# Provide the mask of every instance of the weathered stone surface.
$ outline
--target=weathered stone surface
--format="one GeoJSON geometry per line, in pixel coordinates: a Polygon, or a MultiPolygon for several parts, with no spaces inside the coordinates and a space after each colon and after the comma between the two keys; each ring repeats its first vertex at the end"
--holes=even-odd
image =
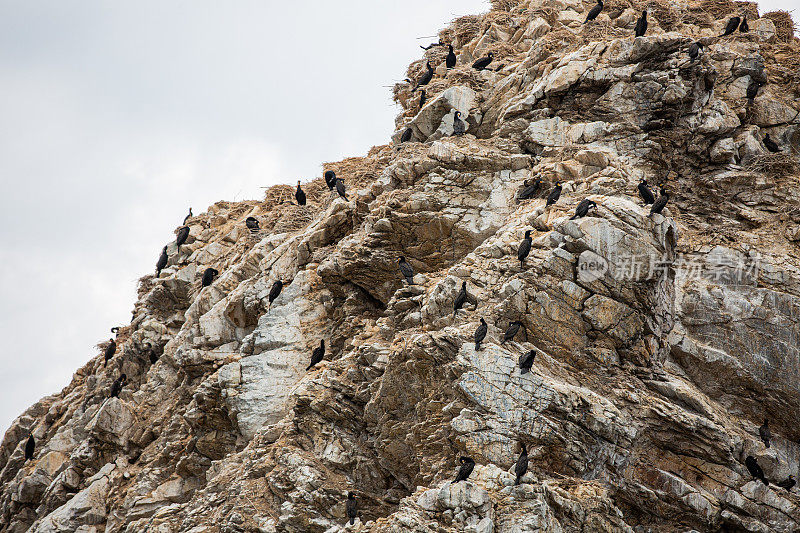
{"type": "Polygon", "coordinates": [[[646,37],[630,38],[639,11],[609,4],[595,23],[581,24],[589,7],[575,0],[531,0],[517,9],[461,20],[441,36],[456,46],[460,63],[448,73],[439,63],[422,111],[407,84],[397,85],[396,100],[403,107],[393,145],[374,147],[367,156],[325,165],[346,180],[351,201],[334,198],[319,179],[307,185],[308,206],[281,203],[292,188],[273,187],[267,201],[220,202],[189,220],[192,238],[158,278],[142,277],[132,322],[118,333],[119,356],[105,366],[98,355],[77,371],[68,388],[33,405],[15,421],[0,444],[0,530],[12,532],[310,532],[761,531],[791,532],[800,529],[800,498],[774,485],[799,471],[800,288],[795,155],[765,156],[765,131],[787,148],[798,135],[798,98],[777,61],[768,19],[751,20],[751,34],[717,38],[721,25],[701,4],[650,5],[652,23],[646,37]],[[635,188],[642,178],[671,196],[662,214],[651,214],[635,188]],[[454,483],[458,458],[467,454],[478,463],[467,482],[454,483]],[[754,456],[771,482],[767,488],[748,474],[743,459],[754,456]],[[355,491],[360,508],[354,525],[345,525],[346,492],[355,491]],[[498,54],[492,70],[474,72],[469,64],[492,49],[498,54]],[[524,442],[530,469],[515,486],[514,464],[524,442]],[[221,272],[213,286],[200,290],[198,274],[211,265],[221,272]],[[452,138],[453,111],[465,114],[469,134],[452,138]],[[700,38],[707,45],[702,59],[689,63],[685,48],[700,38]],[[770,80],[752,104],[744,96],[752,78],[770,80]],[[130,379],[118,398],[108,399],[109,387],[121,371],[130,379]],[[397,261],[401,254],[414,266],[413,285],[400,276],[397,261]],[[526,230],[531,230],[532,249],[522,264],[516,253],[526,230]],[[30,430],[38,441],[34,459],[24,462],[23,446],[30,430]],[[543,182],[532,199],[518,200],[526,179],[543,182]],[[585,217],[570,219],[583,198],[598,204],[585,217]],[[479,351],[472,338],[481,317],[489,326],[479,351]],[[768,449],[757,436],[765,417],[774,436],[768,449]],[[559,201],[546,207],[544,198],[558,180],[563,187],[559,201]],[[325,359],[309,369],[311,353],[324,339],[325,359]],[[513,340],[501,342],[511,320],[524,324],[513,340]],[[531,350],[536,355],[530,371],[522,374],[518,361],[531,350]],[[257,217],[263,229],[254,235],[243,224],[248,215],[257,217]],[[457,312],[452,303],[465,282],[467,300],[457,312]],[[285,285],[271,304],[268,293],[278,278],[285,285]],[[408,124],[416,142],[396,144],[408,124]]]}

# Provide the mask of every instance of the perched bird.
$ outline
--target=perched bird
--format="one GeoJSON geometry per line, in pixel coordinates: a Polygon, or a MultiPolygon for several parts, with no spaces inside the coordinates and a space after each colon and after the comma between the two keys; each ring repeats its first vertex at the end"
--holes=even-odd
{"type": "Polygon", "coordinates": [[[525,187],[523,189],[519,194],[518,198],[521,200],[529,199],[535,196],[541,186],[541,179],[537,178],[531,183],[526,179],[524,183],[525,187]]]}
{"type": "Polygon", "coordinates": [[[306,371],[310,370],[314,366],[324,359],[325,351],[325,347],[324,340],[320,340],[320,346],[314,349],[312,353],[311,361],[309,365],[306,369],[306,371]]]}
{"type": "Polygon", "coordinates": [[[334,171],[330,170],[326,171],[325,170],[324,177],[325,181],[327,186],[328,186],[329,190],[333,190],[336,184],[336,176],[334,171]]]}
{"type": "Polygon", "coordinates": [[[299,180],[297,183],[297,188],[295,193],[295,197],[298,204],[298,205],[305,206],[306,204],[306,195],[304,191],[302,190],[301,185],[299,180]]]}
{"type": "Polygon", "coordinates": [[[347,500],[346,505],[346,514],[349,520],[349,524],[352,525],[355,523],[355,519],[357,515],[357,503],[353,492],[348,492],[347,500]]]}
{"type": "Polygon", "coordinates": [[[420,110],[424,105],[427,99],[426,92],[425,88],[420,91],[420,96],[418,106],[420,110]]]}
{"type": "Polygon", "coordinates": [[[486,322],[483,318],[480,318],[480,324],[476,330],[474,334],[475,350],[478,351],[480,350],[480,344],[485,338],[487,334],[488,330],[488,326],[486,322]]]}
{"type": "Polygon", "coordinates": [[[583,217],[587,215],[590,208],[594,207],[596,209],[597,205],[593,200],[583,199],[576,208],[575,215],[569,219],[572,220],[583,217]]]}
{"type": "Polygon", "coordinates": [[[726,36],[732,34],[738,27],[740,23],[740,17],[737,16],[730,18],[728,22],[722,35],[720,36],[726,36]]]}
{"type": "Polygon", "coordinates": [[[700,54],[703,50],[703,43],[699,42],[694,42],[689,46],[688,53],[691,62],[693,62],[698,58],[700,54]]]}
{"type": "Polygon", "coordinates": [[[746,92],[746,96],[751,104],[758,94],[759,90],[764,84],[763,82],[756,80],[752,80],[748,86],[746,92]]]}
{"type": "Polygon", "coordinates": [[[466,282],[464,281],[459,292],[456,297],[454,304],[454,318],[456,315],[458,310],[461,309],[466,302],[467,298],[466,282]]]}
{"type": "Polygon", "coordinates": [[[245,222],[246,226],[252,234],[258,233],[260,229],[259,222],[255,217],[249,216],[245,222]]]}
{"type": "Polygon", "coordinates": [[[112,384],[110,394],[110,398],[118,397],[123,387],[127,381],[127,376],[123,372],[112,384]]]}
{"type": "Polygon", "coordinates": [[[749,32],[749,27],[746,16],[743,16],[741,23],[739,27],[739,31],[742,33],[746,33],[749,32]]]}
{"type": "Polygon", "coordinates": [[[759,435],[766,448],[770,448],[771,433],[770,429],[768,425],[768,421],[769,420],[765,419],[763,425],[759,429],[759,435]]]}
{"type": "Polygon", "coordinates": [[[493,52],[489,52],[486,57],[478,59],[472,64],[472,68],[480,71],[485,69],[492,61],[494,56],[493,52]]]}
{"type": "Polygon", "coordinates": [[[635,37],[639,37],[644,36],[646,32],[648,27],[647,14],[647,10],[644,10],[642,13],[635,26],[635,37]]]}
{"type": "Polygon", "coordinates": [[[584,24],[595,19],[599,15],[603,9],[603,0],[597,0],[597,4],[590,10],[584,22],[584,24]]]}
{"type": "Polygon", "coordinates": [[[464,122],[460,117],[461,115],[460,111],[455,111],[453,122],[453,135],[460,136],[465,134],[466,130],[466,126],[464,122]]]}
{"type": "Polygon", "coordinates": [[[524,238],[521,242],[518,249],[518,258],[521,263],[521,268],[524,268],[524,262],[530,252],[532,244],[531,230],[526,230],[524,238]]]}
{"type": "Polygon", "coordinates": [[[753,478],[759,479],[765,484],[763,485],[768,485],[768,482],[761,467],[760,467],[755,458],[751,456],[746,457],[745,464],[749,472],[753,478]]]}
{"type": "Polygon", "coordinates": [[[24,453],[25,461],[30,460],[33,458],[35,450],[35,440],[31,432],[25,446],[24,453]]]}
{"type": "Polygon", "coordinates": [[[558,200],[562,191],[562,186],[560,182],[556,182],[555,186],[548,196],[546,202],[546,207],[556,203],[558,200]]]}
{"type": "Polygon", "coordinates": [[[652,204],[655,202],[655,198],[647,183],[646,179],[642,179],[639,184],[637,188],[640,196],[646,205],[648,204],[652,204]]]}
{"type": "Polygon", "coordinates": [[[526,446],[524,443],[520,443],[522,448],[522,450],[518,459],[515,466],[515,475],[516,473],[515,485],[519,484],[522,477],[524,476],[528,469],[528,456],[526,446]]]}
{"type": "Polygon", "coordinates": [[[179,229],[176,239],[177,250],[179,251],[181,245],[183,245],[187,240],[190,232],[190,228],[188,226],[184,226],[179,229]]]}
{"type": "Polygon", "coordinates": [[[207,268],[203,273],[201,287],[206,287],[210,286],[213,282],[215,276],[219,274],[218,270],[212,268],[207,268]]]}
{"type": "Polygon", "coordinates": [[[336,185],[336,191],[340,197],[344,199],[345,201],[349,201],[346,194],[346,189],[343,178],[337,178],[336,185]]]}
{"type": "Polygon", "coordinates": [[[106,364],[114,355],[118,346],[115,341],[112,337],[109,341],[109,343],[104,352],[104,364],[106,364]]]}
{"type": "Polygon", "coordinates": [[[447,55],[445,59],[446,68],[449,69],[455,67],[457,60],[452,44],[448,44],[448,48],[449,50],[447,55]]]}
{"type": "Polygon", "coordinates": [[[771,139],[769,134],[767,133],[764,138],[763,141],[764,146],[772,153],[777,153],[781,151],[780,147],[777,144],[773,139],[771,139]]]}
{"type": "Polygon", "coordinates": [[[156,265],[156,277],[159,277],[161,272],[166,266],[168,262],[167,246],[164,246],[156,265]]]}
{"type": "Polygon", "coordinates": [[[398,265],[401,272],[406,281],[409,285],[413,284],[414,271],[412,266],[406,261],[405,256],[400,256],[398,260],[398,265]]]}
{"type": "Polygon", "coordinates": [[[155,350],[153,349],[152,344],[148,342],[144,344],[148,358],[151,364],[155,364],[157,361],[159,357],[155,350]]]}
{"type": "Polygon", "coordinates": [[[193,216],[192,209],[190,206],[189,211],[189,212],[184,219],[183,224],[185,225],[188,220],[193,216]]]}
{"type": "Polygon", "coordinates": [[[669,199],[669,195],[662,186],[660,189],[660,196],[656,200],[651,207],[650,214],[656,213],[660,214],[666,205],[669,199]]]}
{"type": "Polygon", "coordinates": [[[781,482],[777,483],[777,485],[787,490],[787,491],[791,491],[791,490],[796,483],[796,482],[792,475],[789,475],[788,479],[785,480],[781,482]]]}
{"type": "Polygon", "coordinates": [[[429,61],[426,64],[426,70],[419,79],[416,86],[413,91],[415,91],[419,88],[428,84],[432,79],[434,74],[434,70],[429,61]]]}
{"type": "Polygon", "coordinates": [[[283,286],[283,282],[279,279],[280,280],[275,281],[272,286],[269,293],[268,300],[270,305],[280,294],[282,290],[283,286]]]}
{"type": "Polygon", "coordinates": [[[454,483],[457,483],[461,481],[466,481],[469,476],[472,472],[475,466],[475,462],[472,458],[463,456],[458,459],[461,465],[454,483]]]}
{"type": "Polygon", "coordinates": [[[512,340],[519,331],[521,327],[524,327],[521,321],[511,321],[507,329],[504,334],[503,338],[500,345],[504,345],[507,342],[512,340]]]}
{"type": "Polygon", "coordinates": [[[520,373],[523,374],[528,373],[532,367],[535,359],[536,353],[534,350],[530,350],[519,358],[519,364],[521,371],[520,373]]]}
{"type": "Polygon", "coordinates": [[[412,137],[412,130],[409,126],[408,128],[406,128],[402,134],[400,139],[400,143],[404,143],[410,141],[412,137]]]}

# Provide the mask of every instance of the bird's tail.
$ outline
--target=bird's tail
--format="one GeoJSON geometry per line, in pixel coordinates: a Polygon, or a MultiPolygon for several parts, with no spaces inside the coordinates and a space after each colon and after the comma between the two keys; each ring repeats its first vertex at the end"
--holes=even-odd
{"type": "Polygon", "coordinates": [[[766,443],[764,444],[766,444],[766,448],[770,448],[770,443],[768,442],[766,443]]]}
{"type": "Polygon", "coordinates": [[[413,283],[413,278],[409,276],[406,276],[406,280],[409,285],[412,285],[413,283]]]}
{"type": "Polygon", "coordinates": [[[521,374],[524,374],[529,372],[529,369],[527,368],[521,368],[521,374]]]}
{"type": "Polygon", "coordinates": [[[480,342],[476,342],[475,345],[475,350],[478,351],[479,351],[480,347],[480,342]]]}
{"type": "Polygon", "coordinates": [[[355,518],[351,517],[349,521],[350,526],[351,525],[354,525],[355,518]]]}
{"type": "Polygon", "coordinates": [[[764,484],[766,486],[770,485],[769,484],[767,479],[765,478],[767,477],[762,477],[761,480],[764,484]]]}
{"type": "Polygon", "coordinates": [[[518,485],[519,485],[521,478],[520,474],[519,476],[518,474],[516,477],[515,483],[513,484],[518,485]]]}
{"type": "Polygon", "coordinates": [[[577,216],[579,215],[575,215],[569,218],[571,219],[568,220],[573,220],[579,217],[577,216]]]}
{"type": "Polygon", "coordinates": [[[311,364],[306,368],[306,371],[310,370],[310,369],[315,365],[311,364]]]}

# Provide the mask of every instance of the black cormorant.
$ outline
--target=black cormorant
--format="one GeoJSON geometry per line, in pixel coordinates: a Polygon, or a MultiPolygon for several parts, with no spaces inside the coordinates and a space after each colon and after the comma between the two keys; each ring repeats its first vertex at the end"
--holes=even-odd
{"type": "Polygon", "coordinates": [[[480,324],[476,330],[474,334],[475,349],[476,351],[480,350],[480,344],[485,338],[487,334],[488,330],[488,326],[484,319],[480,317],[480,324]]]}
{"type": "Polygon", "coordinates": [[[269,293],[268,300],[270,305],[280,294],[282,290],[283,286],[283,282],[279,279],[280,280],[275,281],[272,286],[269,293]]]}
{"type": "Polygon", "coordinates": [[[333,190],[336,184],[336,176],[334,171],[329,170],[324,172],[324,177],[327,187],[328,185],[329,190],[333,190]]]}
{"type": "Polygon", "coordinates": [[[420,96],[418,104],[419,109],[421,109],[424,105],[427,99],[426,92],[425,88],[420,91],[420,96]]]}
{"type": "Polygon", "coordinates": [[[121,391],[123,386],[127,383],[127,376],[123,372],[112,384],[110,394],[110,398],[118,397],[121,391]]]}
{"type": "Polygon", "coordinates": [[[454,318],[456,315],[458,310],[461,309],[466,302],[467,298],[466,282],[463,280],[461,288],[455,299],[454,304],[454,318]]]}
{"type": "Polygon", "coordinates": [[[255,217],[249,216],[245,222],[246,226],[252,234],[258,233],[260,229],[259,222],[255,217]]]}
{"type": "Polygon", "coordinates": [[[546,202],[546,208],[553,204],[555,204],[558,200],[562,191],[562,186],[560,182],[556,182],[555,186],[548,196],[546,202]]]}
{"type": "Polygon", "coordinates": [[[190,228],[188,226],[184,226],[179,229],[176,239],[177,250],[179,251],[181,245],[183,245],[187,240],[190,232],[190,228]]]}
{"type": "Polygon", "coordinates": [[[35,440],[31,432],[25,446],[24,453],[25,461],[30,460],[33,458],[35,450],[35,440]]]}
{"type": "Polygon", "coordinates": [[[759,429],[759,435],[766,448],[770,448],[771,432],[768,425],[768,421],[769,420],[765,419],[763,425],[759,429]]]}
{"type": "Polygon", "coordinates": [[[642,179],[639,184],[637,188],[640,196],[646,205],[648,204],[652,204],[655,202],[655,198],[647,183],[646,179],[642,179]]]}
{"type": "Polygon", "coordinates": [[[448,44],[449,50],[445,60],[446,68],[449,69],[455,67],[457,60],[452,44],[448,44]]]}
{"type": "Polygon", "coordinates": [[[114,339],[111,338],[108,345],[105,350],[104,355],[104,364],[106,364],[114,355],[116,351],[117,345],[114,339]]]}
{"type": "Polygon", "coordinates": [[[186,216],[183,222],[184,226],[188,220],[193,216],[192,210],[191,206],[189,209],[189,213],[186,216]]]}
{"type": "Polygon", "coordinates": [[[522,448],[522,450],[518,459],[515,466],[515,475],[516,473],[515,485],[518,485],[528,469],[528,456],[526,446],[524,443],[520,443],[522,448]]]}
{"type": "Polygon", "coordinates": [[[532,244],[531,230],[526,230],[525,233],[524,238],[521,242],[518,249],[518,258],[521,263],[521,268],[524,268],[524,262],[530,252],[532,244]]]}
{"type": "Polygon", "coordinates": [[[454,483],[457,483],[461,481],[466,481],[469,476],[472,472],[475,466],[475,462],[472,458],[463,456],[458,459],[461,465],[454,483]]]}
{"type": "Polygon", "coordinates": [[[693,43],[689,46],[688,53],[691,62],[694,62],[699,56],[703,49],[703,44],[698,41],[693,43]]]}
{"type": "Polygon", "coordinates": [[[595,19],[601,12],[603,8],[603,0],[597,0],[597,4],[590,10],[584,22],[585,23],[595,19]]]}
{"type": "Polygon", "coordinates": [[[211,268],[207,268],[204,272],[202,279],[202,287],[206,287],[210,286],[213,282],[215,276],[219,274],[218,270],[211,268]]]}
{"type": "Polygon", "coordinates": [[[529,199],[535,196],[541,186],[541,178],[536,178],[531,184],[527,179],[524,183],[525,187],[523,189],[519,194],[518,198],[521,200],[529,199]]]}
{"type": "Polygon", "coordinates": [[[534,362],[536,354],[535,350],[531,350],[519,357],[520,374],[524,374],[529,372],[534,362]]]}
{"type": "Polygon", "coordinates": [[[460,136],[465,134],[466,130],[466,126],[464,122],[460,117],[461,115],[460,111],[455,111],[453,122],[453,135],[460,136]]]}
{"type": "Polygon", "coordinates": [[[785,480],[781,482],[777,483],[777,485],[787,490],[787,491],[791,491],[791,490],[796,483],[796,482],[792,475],[789,475],[788,479],[785,480]]]}
{"type": "Polygon", "coordinates": [[[295,197],[298,204],[298,205],[305,206],[306,204],[306,195],[304,191],[302,190],[300,181],[298,181],[297,184],[297,188],[295,193],[295,197]]]}
{"type": "Polygon", "coordinates": [[[156,277],[159,277],[161,272],[166,266],[168,262],[167,246],[164,246],[156,265],[156,277]]]}
{"type": "Polygon", "coordinates": [[[772,153],[777,153],[781,151],[780,148],[774,140],[769,137],[771,136],[767,133],[764,138],[763,141],[764,146],[772,153]]]}
{"type": "Polygon", "coordinates": [[[434,74],[434,70],[429,61],[426,64],[426,70],[419,79],[416,86],[413,91],[415,91],[419,88],[428,84],[432,79],[434,74]]]}
{"type": "Polygon", "coordinates": [[[355,523],[355,519],[357,515],[357,503],[353,492],[348,492],[347,500],[346,505],[346,514],[349,520],[349,524],[352,525],[355,523]]]}
{"type": "Polygon", "coordinates": [[[157,353],[153,348],[151,344],[152,343],[146,342],[148,343],[145,343],[146,352],[148,356],[148,358],[151,364],[155,364],[158,360],[159,357],[157,353]]]}
{"type": "Polygon", "coordinates": [[[309,365],[306,369],[306,371],[310,370],[315,365],[323,360],[325,353],[325,347],[324,340],[320,340],[320,346],[314,349],[312,353],[311,361],[309,365]]]}
{"type": "Polygon", "coordinates": [[[336,191],[340,197],[344,199],[345,201],[349,201],[346,194],[346,189],[343,178],[337,178],[336,185],[336,191]]]}
{"type": "Polygon", "coordinates": [[[655,201],[651,207],[650,214],[656,213],[660,214],[666,205],[669,199],[669,195],[662,186],[660,189],[660,195],[655,201]]]}
{"type": "Polygon", "coordinates": [[[400,143],[404,143],[410,141],[412,137],[412,132],[413,134],[412,128],[408,127],[407,127],[402,134],[400,139],[400,143]]]}
{"type": "Polygon", "coordinates": [[[505,332],[502,340],[500,345],[504,345],[507,342],[513,340],[513,339],[523,325],[521,321],[510,321],[509,326],[505,332]]]}
{"type": "Polygon", "coordinates": [[[749,472],[753,477],[761,480],[765,484],[763,485],[768,485],[768,482],[761,467],[760,467],[755,458],[751,456],[746,457],[745,464],[749,472]]]}
{"type": "Polygon", "coordinates": [[[746,33],[749,32],[749,26],[748,24],[746,15],[742,17],[742,21],[739,27],[739,31],[742,33],[746,33]]]}
{"type": "Polygon", "coordinates": [[[494,56],[492,52],[489,52],[486,57],[478,59],[473,63],[472,68],[480,71],[486,68],[492,61],[494,56]]]}
{"type": "Polygon", "coordinates": [[[406,281],[409,285],[413,284],[414,271],[412,266],[406,261],[405,256],[400,256],[398,260],[398,265],[401,272],[406,281]]]}
{"type": "Polygon", "coordinates": [[[740,17],[737,16],[730,18],[728,22],[722,35],[720,36],[726,36],[732,34],[738,27],[741,21],[740,17]]]}
{"type": "Polygon", "coordinates": [[[746,90],[746,95],[747,99],[751,102],[755,99],[758,94],[759,90],[764,84],[764,83],[758,80],[753,79],[748,86],[746,90]]]}
{"type": "Polygon", "coordinates": [[[648,27],[647,14],[647,10],[644,10],[642,13],[635,26],[635,37],[639,37],[644,36],[646,32],[648,27]]]}
{"type": "Polygon", "coordinates": [[[590,208],[594,207],[596,209],[597,205],[593,200],[583,199],[576,208],[575,215],[569,219],[572,220],[583,217],[587,215],[590,208]]]}

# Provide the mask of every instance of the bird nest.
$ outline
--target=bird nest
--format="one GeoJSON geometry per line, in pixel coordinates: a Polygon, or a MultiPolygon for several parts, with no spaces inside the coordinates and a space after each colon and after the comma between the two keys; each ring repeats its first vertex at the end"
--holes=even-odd
{"type": "Polygon", "coordinates": [[[773,44],[765,43],[761,46],[763,55],[770,74],[769,76],[773,86],[777,85],[790,88],[794,91],[795,95],[800,96],[800,42],[794,38],[791,42],[787,43],[782,42],[773,44]]]}
{"type": "Polygon", "coordinates": [[[782,10],[767,12],[763,17],[771,20],[774,24],[776,29],[776,39],[780,42],[788,43],[794,41],[795,24],[789,12],[782,10]]]}
{"type": "Polygon", "coordinates": [[[586,23],[583,27],[581,34],[587,43],[592,41],[607,40],[631,34],[630,31],[626,29],[617,27],[612,24],[610,20],[604,19],[597,20],[586,23]]]}
{"type": "Polygon", "coordinates": [[[576,49],[583,44],[582,38],[578,35],[567,29],[550,31],[537,41],[535,46],[543,48],[547,53],[551,55],[556,52],[564,52],[576,49]]]}
{"type": "Polygon", "coordinates": [[[735,16],[739,16],[744,13],[749,19],[753,20],[759,18],[757,4],[753,2],[724,0],[703,0],[700,2],[687,5],[684,8],[684,12],[681,16],[681,20],[685,24],[695,25],[702,28],[711,28],[719,20],[728,20],[729,17],[735,16]]]}
{"type": "Polygon", "coordinates": [[[504,11],[509,12],[514,10],[519,7],[521,7],[523,3],[522,0],[490,0],[492,11],[504,11]]]}
{"type": "Polygon", "coordinates": [[[671,3],[649,2],[646,7],[649,13],[657,22],[660,27],[665,31],[673,31],[677,29],[681,20],[681,16],[671,3]]]}
{"type": "MultiPolygon", "coordinates": [[[[478,71],[468,66],[460,66],[448,71],[447,76],[443,78],[436,78],[426,87],[426,95],[429,101],[434,97],[446,89],[453,86],[467,86],[476,91],[483,89],[483,79],[478,71]]],[[[415,106],[414,102],[418,99],[414,96],[411,107],[415,106]]]]}
{"type": "Polygon", "coordinates": [[[543,5],[530,10],[530,16],[531,20],[539,17],[545,20],[551,27],[555,25],[559,11],[555,7],[548,5],[543,5]]]}
{"type": "Polygon", "coordinates": [[[756,156],[747,166],[747,171],[763,174],[773,178],[779,178],[793,175],[800,171],[800,165],[796,156],[786,151],[781,153],[767,153],[756,156]]]}
{"type": "Polygon", "coordinates": [[[440,33],[440,39],[443,33],[450,31],[450,38],[446,40],[442,40],[442,42],[453,42],[454,46],[460,47],[467,43],[479,34],[481,27],[482,17],[478,15],[469,15],[456,18],[448,29],[440,33]]]}

